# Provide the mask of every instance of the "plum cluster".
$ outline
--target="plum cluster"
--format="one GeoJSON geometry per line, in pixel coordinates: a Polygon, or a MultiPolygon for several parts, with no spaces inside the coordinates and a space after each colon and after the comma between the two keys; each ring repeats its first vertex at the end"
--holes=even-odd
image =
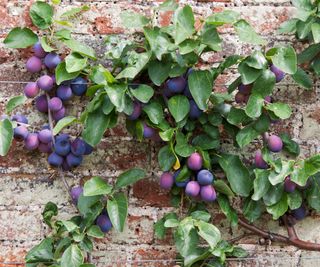
{"type": "Polygon", "coordinates": [[[203,161],[202,157],[198,152],[194,152],[188,157],[187,162],[187,166],[190,171],[183,181],[177,181],[178,177],[182,170],[180,169],[173,173],[165,172],[161,175],[160,180],[160,184],[161,188],[166,189],[170,189],[174,186],[181,188],[184,188],[186,195],[202,200],[206,202],[211,202],[215,201],[216,197],[216,192],[213,186],[214,179],[214,175],[208,170],[203,168],[203,161]]]}
{"type": "Polygon", "coordinates": [[[59,55],[54,52],[46,53],[38,41],[33,47],[34,56],[28,59],[26,65],[27,70],[32,73],[38,73],[45,69],[47,74],[41,75],[36,82],[28,82],[24,89],[24,94],[29,98],[35,98],[35,105],[38,111],[45,113],[47,113],[49,109],[55,121],[58,121],[64,117],[66,112],[64,104],[74,96],[72,95],[81,96],[87,92],[87,81],[82,77],[78,77],[72,80],[66,81],[60,85],[56,85],[56,81],[54,73],[56,67],[60,64],[62,60],[59,55]]]}
{"type": "MultiPolygon", "coordinates": [[[[105,211],[104,211],[96,218],[95,223],[100,228],[102,232],[106,233],[112,228],[112,224],[107,212],[105,211]]],[[[70,191],[71,197],[73,201],[74,204],[77,205],[79,197],[82,195],[83,195],[83,187],[81,186],[74,186],[70,191]]]]}
{"type": "MultiPolygon", "coordinates": [[[[76,138],[72,141],[70,136],[66,134],[61,134],[54,137],[52,131],[48,125],[44,125],[40,131],[28,131],[28,120],[24,115],[16,114],[10,118],[18,124],[14,130],[14,137],[16,140],[23,141],[26,149],[31,151],[38,150],[43,153],[48,153],[48,162],[51,166],[60,167],[64,170],[69,170],[80,165],[84,155],[88,155],[93,151],[93,147],[80,138],[76,138]]],[[[64,105],[65,101],[69,100],[75,95],[80,96],[85,94],[87,90],[87,81],[80,76],[72,80],[67,81],[59,86],[56,85],[55,74],[44,74],[35,82],[31,82],[27,83],[24,89],[24,93],[28,98],[32,98],[36,97],[35,102],[35,106],[39,112],[52,114],[52,119],[58,121],[64,117],[66,112],[64,105]]],[[[33,46],[34,56],[28,59],[26,65],[26,69],[32,73],[36,73],[46,69],[46,73],[53,72],[62,59],[54,52],[46,53],[39,42],[33,46]]]]}
{"type": "Polygon", "coordinates": [[[88,155],[92,153],[93,147],[86,143],[85,141],[78,137],[73,140],[71,138],[68,134],[61,134],[54,137],[48,125],[44,125],[40,131],[36,131],[30,132],[28,129],[28,119],[23,115],[17,114],[13,116],[12,115],[11,120],[17,122],[17,127],[14,128],[14,138],[19,141],[24,141],[25,148],[30,151],[39,150],[40,152],[49,154],[48,159],[48,163],[52,166],[56,167],[60,167],[64,170],[69,170],[80,165],[82,161],[84,155],[88,155]]]}
{"type": "MultiPolygon", "coordinates": [[[[266,132],[264,135],[264,140],[266,143],[269,150],[270,151],[276,153],[281,152],[283,148],[283,142],[279,136],[275,135],[271,135],[269,136],[266,132]]],[[[308,182],[303,188],[292,181],[290,176],[287,176],[284,181],[284,191],[288,193],[292,193],[293,192],[297,189],[303,190],[307,188],[309,186],[308,182]]],[[[269,167],[268,163],[263,159],[263,156],[261,150],[257,150],[255,154],[254,163],[257,168],[262,169],[268,169],[269,167]]],[[[303,204],[298,209],[292,210],[291,213],[294,218],[298,220],[300,220],[304,218],[306,214],[306,210],[303,204]]]]}
{"type": "MultiPolygon", "coordinates": [[[[171,78],[166,81],[163,86],[163,96],[167,102],[171,97],[179,94],[184,95],[189,99],[190,109],[189,113],[189,117],[191,120],[195,120],[199,118],[202,114],[202,110],[200,110],[193,98],[189,89],[188,82],[188,77],[193,70],[189,69],[184,75],[177,77],[171,78]]],[[[143,126],[143,134],[144,138],[151,139],[155,141],[160,141],[161,139],[159,136],[158,131],[154,128],[149,126],[148,124],[144,123],[143,126]]],[[[127,116],[128,120],[132,121],[136,120],[141,117],[143,106],[144,104],[135,99],[132,115],[127,116]]]]}
{"type": "MultiPolygon", "coordinates": [[[[235,96],[235,99],[236,103],[242,104],[243,103],[247,103],[249,99],[253,86],[253,84],[249,84],[245,85],[241,83],[238,87],[238,91],[235,96]]],[[[285,73],[272,64],[269,68],[271,72],[273,72],[275,75],[276,81],[277,83],[281,81],[285,76],[285,73]]],[[[267,96],[266,95],[265,100],[269,104],[272,100],[271,96],[267,96]]]]}

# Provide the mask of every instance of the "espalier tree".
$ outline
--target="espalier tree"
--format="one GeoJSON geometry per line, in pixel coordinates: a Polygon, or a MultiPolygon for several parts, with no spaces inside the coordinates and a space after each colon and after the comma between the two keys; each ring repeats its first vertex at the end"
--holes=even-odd
{"type": "Polygon", "coordinates": [[[288,244],[307,250],[320,250],[320,245],[300,240],[295,232],[294,224],[305,217],[310,209],[320,210],[318,199],[320,195],[319,186],[320,154],[307,158],[298,157],[300,153],[299,146],[287,133],[274,133],[270,128],[275,123],[289,118],[292,112],[290,106],[285,103],[275,101],[272,96],[274,87],[288,74],[301,83],[309,83],[306,74],[299,68],[295,51],[290,45],[267,48],[267,42],[256,33],[253,28],[234,11],[223,11],[200,19],[195,29],[195,18],[190,5],[179,7],[175,1],[170,0],[163,3],[153,10],[151,18],[129,11],[122,13],[121,17],[124,27],[132,29],[132,35],[127,39],[111,36],[105,39],[106,55],[111,68],[96,63],[96,56],[93,49],[73,39],[71,32],[72,24],[88,7],[72,8],[56,18],[54,10],[59,1],[46,2],[35,2],[29,10],[33,23],[42,31],[39,37],[27,28],[14,28],[3,42],[10,48],[25,48],[33,45],[34,55],[27,61],[26,70],[42,74],[36,82],[25,85],[25,96],[17,96],[8,101],[6,112],[0,123],[0,150],[2,157],[7,153],[14,138],[23,141],[27,150],[38,150],[48,154],[48,163],[55,168],[63,181],[79,214],[68,220],[59,220],[57,205],[48,202],[43,212],[43,219],[52,231],[41,243],[30,250],[26,257],[27,266],[93,266],[90,255],[92,251],[94,238],[101,238],[112,226],[119,231],[123,230],[128,208],[126,196],[121,189],[145,177],[145,171],[138,169],[131,169],[120,175],[113,186],[98,177],[93,177],[83,185],[70,189],[64,177],[65,170],[71,173],[102,139],[106,130],[115,126],[119,115],[124,114],[128,131],[138,142],[148,138],[159,145],[160,186],[171,194],[171,202],[176,211],[167,214],[155,224],[155,233],[158,238],[164,238],[167,229],[171,228],[178,255],[184,266],[222,266],[227,257],[243,257],[248,253],[233,243],[239,239],[224,240],[219,230],[213,223],[214,209],[223,212],[233,228],[238,226],[269,240],[288,244]],[[233,27],[240,41],[254,45],[256,49],[249,55],[231,55],[215,66],[202,66],[202,55],[224,51],[218,28],[227,24],[233,27]],[[8,116],[15,108],[27,100],[36,97],[35,107],[49,118],[47,126],[31,131],[26,118],[20,114],[8,116]],[[281,221],[288,231],[288,236],[276,234],[260,228],[253,224],[265,213],[270,213],[269,219],[281,221]],[[82,95],[88,96],[80,117],[66,116],[65,102],[82,95]],[[219,93],[213,90],[218,77],[230,68],[237,69],[238,78],[229,82],[225,92],[219,93]],[[160,27],[155,24],[155,14],[165,11],[175,11],[170,26],[160,27]],[[250,163],[243,149],[253,143],[261,147],[255,152],[254,162],[250,163]],[[79,137],[73,138],[62,132],[65,126],[77,125],[79,137]],[[60,58],[58,51],[67,51],[65,59],[60,58]]]}

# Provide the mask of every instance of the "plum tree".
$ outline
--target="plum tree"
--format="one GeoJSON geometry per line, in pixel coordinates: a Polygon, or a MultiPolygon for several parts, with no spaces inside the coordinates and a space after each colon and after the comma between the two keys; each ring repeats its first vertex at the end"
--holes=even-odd
{"type": "Polygon", "coordinates": [[[37,82],[37,86],[41,89],[45,91],[50,91],[53,87],[54,85],[52,77],[48,75],[44,75],[40,77],[37,82]]]}
{"type": "Polygon", "coordinates": [[[40,142],[45,143],[46,143],[46,144],[51,142],[52,140],[52,131],[48,129],[43,129],[39,132],[38,137],[40,141],[40,142]]]}
{"type": "Polygon", "coordinates": [[[56,96],[60,98],[63,101],[67,101],[71,99],[73,95],[71,88],[69,85],[61,85],[57,88],[56,92],[56,96]]]}
{"type": "Polygon", "coordinates": [[[284,190],[289,193],[293,192],[295,189],[296,188],[296,184],[293,182],[291,180],[290,176],[288,176],[285,178],[284,185],[284,190]]]}
{"type": "Polygon", "coordinates": [[[61,99],[57,97],[54,97],[50,99],[48,103],[48,107],[51,111],[55,112],[60,110],[61,108],[62,110],[63,105],[61,99]]]}
{"type": "Polygon", "coordinates": [[[44,63],[47,68],[52,69],[56,68],[56,67],[60,62],[61,64],[61,59],[59,55],[54,52],[51,52],[47,54],[44,59],[44,63]]]}
{"type": "Polygon", "coordinates": [[[69,154],[71,150],[71,147],[69,139],[59,138],[61,139],[56,138],[54,148],[55,153],[56,153],[61,156],[65,156],[69,154]]]}
{"type": "Polygon", "coordinates": [[[203,162],[202,157],[199,153],[195,152],[188,157],[187,164],[188,168],[192,170],[197,171],[201,169],[202,167],[203,162]]]}
{"type": "Polygon", "coordinates": [[[70,191],[73,202],[76,204],[78,203],[78,200],[81,194],[82,196],[83,192],[83,187],[81,186],[76,186],[72,188],[71,189],[70,191]]]}
{"type": "Polygon", "coordinates": [[[211,185],[207,185],[205,186],[201,186],[200,195],[202,200],[206,202],[212,202],[216,200],[216,193],[214,187],[211,185]]]}
{"type": "Polygon", "coordinates": [[[272,135],[270,136],[269,137],[267,143],[269,150],[273,152],[279,152],[281,151],[283,147],[283,143],[280,137],[276,135],[272,135]]]}
{"type": "Polygon", "coordinates": [[[213,180],[214,180],[214,176],[213,175],[209,170],[204,169],[200,171],[199,171],[197,175],[197,180],[200,185],[208,185],[212,184],[213,180]]]}
{"type": "Polygon", "coordinates": [[[200,190],[200,186],[198,182],[196,181],[189,181],[186,186],[185,191],[186,195],[193,197],[195,197],[199,195],[200,190]]]}
{"type": "Polygon", "coordinates": [[[101,231],[105,233],[109,231],[112,227],[112,224],[110,219],[108,215],[102,214],[98,216],[96,221],[96,225],[100,227],[101,231]]]}
{"type": "Polygon", "coordinates": [[[71,81],[71,89],[74,95],[79,96],[81,96],[85,94],[87,90],[87,82],[84,78],[80,77],[77,77],[71,81]]]}
{"type": "Polygon", "coordinates": [[[71,152],[76,156],[81,156],[85,154],[86,148],[86,143],[80,138],[76,138],[71,144],[71,152]]]}
{"type": "Polygon", "coordinates": [[[37,97],[35,101],[35,105],[38,111],[42,112],[43,113],[47,113],[48,111],[48,103],[46,95],[41,95],[37,97]]]}
{"type": "Polygon", "coordinates": [[[39,91],[40,91],[39,87],[38,87],[36,82],[29,82],[24,88],[24,92],[25,96],[29,98],[33,98],[38,95],[39,91]]]}
{"type": "Polygon", "coordinates": [[[25,145],[25,148],[28,150],[34,150],[38,148],[40,141],[39,143],[38,134],[36,133],[29,133],[27,137],[26,137],[24,141],[25,145]]]}
{"type": "Polygon", "coordinates": [[[33,51],[35,56],[39,58],[44,58],[47,54],[47,53],[43,48],[40,42],[37,42],[37,43],[33,45],[33,51]]]}
{"type": "Polygon", "coordinates": [[[63,161],[63,157],[54,152],[53,152],[49,155],[48,159],[48,163],[53,166],[56,167],[58,167],[62,165],[63,161]]]}
{"type": "Polygon", "coordinates": [[[23,126],[25,125],[19,125],[21,126],[17,126],[14,130],[14,137],[19,140],[25,140],[27,137],[29,133],[27,127],[23,126]]]}
{"type": "Polygon", "coordinates": [[[256,167],[260,169],[267,169],[268,167],[268,166],[267,162],[264,161],[261,150],[257,150],[255,154],[254,162],[256,167]]]}
{"type": "Polygon", "coordinates": [[[190,100],[189,102],[190,106],[189,118],[194,120],[199,118],[201,116],[202,112],[199,108],[194,100],[190,100]]]}
{"type": "Polygon", "coordinates": [[[139,118],[141,114],[142,110],[142,106],[141,103],[140,103],[137,101],[135,101],[133,105],[133,112],[128,116],[126,117],[130,120],[135,120],[139,118]]]}
{"type": "Polygon", "coordinates": [[[182,76],[178,77],[172,78],[168,80],[167,79],[166,85],[165,85],[172,94],[178,94],[183,92],[187,84],[186,79],[182,76]]]}
{"type": "Polygon", "coordinates": [[[280,82],[285,76],[285,72],[284,72],[278,68],[273,64],[270,66],[270,70],[274,73],[276,78],[276,82],[280,82]]]}
{"type": "Polygon", "coordinates": [[[41,71],[42,67],[42,63],[41,59],[37,58],[39,57],[33,56],[29,58],[26,63],[26,67],[27,71],[28,71],[32,73],[36,73],[41,71]]]}
{"type": "Polygon", "coordinates": [[[161,175],[160,180],[160,187],[164,189],[171,189],[172,185],[173,187],[174,182],[174,178],[172,174],[168,172],[165,172],[161,175]]]}

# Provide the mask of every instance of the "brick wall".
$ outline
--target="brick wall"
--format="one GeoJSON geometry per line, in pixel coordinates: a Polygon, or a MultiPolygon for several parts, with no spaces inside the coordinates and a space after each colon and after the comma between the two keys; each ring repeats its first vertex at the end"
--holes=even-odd
{"type": "MultiPolygon", "coordinates": [[[[98,266],[173,266],[175,257],[174,248],[170,238],[162,242],[154,237],[153,224],[162,214],[171,209],[167,195],[159,189],[158,180],[159,169],[156,160],[157,146],[149,142],[138,143],[130,138],[120,121],[120,125],[106,133],[105,138],[92,155],[86,157],[83,165],[67,176],[70,185],[81,183],[93,175],[99,175],[112,182],[118,173],[131,167],[139,167],[146,168],[148,172],[148,179],[138,182],[128,191],[129,201],[129,215],[127,225],[123,233],[119,234],[113,231],[102,240],[96,242],[93,257],[98,266]]],[[[18,142],[14,144],[8,156],[0,159],[0,266],[23,266],[23,259],[26,251],[41,240],[46,231],[41,220],[41,212],[46,202],[53,201],[59,205],[61,216],[66,218],[76,212],[68,202],[68,196],[59,177],[55,177],[54,172],[47,164],[46,159],[38,153],[26,152],[18,142]]],[[[295,13],[288,0],[181,0],[181,4],[190,3],[198,17],[227,8],[241,12],[246,19],[252,23],[257,31],[263,34],[272,45],[283,43],[292,42],[292,36],[276,36],[275,31],[281,23],[295,13]]],[[[150,14],[150,8],[162,1],[142,0],[95,1],[67,0],[59,7],[59,11],[64,11],[68,7],[88,4],[91,8],[75,26],[77,38],[94,46],[99,54],[103,55],[102,39],[108,34],[126,34],[119,21],[119,13],[123,10],[131,9],[145,14],[150,14]]],[[[289,78],[277,86],[275,98],[290,103],[295,110],[291,120],[276,126],[275,131],[288,131],[301,145],[303,155],[319,153],[320,121],[319,86],[314,86],[313,91],[306,91],[293,85],[289,78]]],[[[12,27],[24,25],[31,26],[27,11],[30,6],[30,1],[16,0],[0,0],[0,80],[28,81],[37,78],[25,72],[24,64],[31,52],[27,50],[20,51],[5,49],[1,43],[12,27]]],[[[251,236],[242,240],[241,244],[250,251],[250,258],[240,262],[230,262],[231,266],[318,266],[320,254],[301,251],[291,247],[258,245],[258,237],[251,236]]],[[[215,64],[225,56],[235,53],[246,54],[254,47],[240,43],[234,35],[232,29],[226,27],[221,30],[225,42],[224,51],[220,53],[209,55],[203,58],[204,64],[215,64]]],[[[320,242],[320,218],[313,214],[305,220],[297,225],[298,234],[305,239],[320,242]]],[[[4,109],[6,102],[10,97],[22,93],[23,85],[15,84],[0,84],[0,114],[4,109]]],[[[27,114],[34,125],[42,125],[47,119],[38,113],[33,113],[32,101],[20,110],[27,114]]],[[[230,238],[230,230],[223,216],[215,211],[214,218],[226,238],[230,238]]],[[[284,231],[277,222],[269,222],[264,227],[280,234],[284,231]]],[[[69,114],[78,114],[82,106],[72,101],[67,108],[69,114]]],[[[166,25],[172,13],[167,12],[156,18],[159,24],[166,25]]],[[[227,82],[235,75],[231,72],[219,78],[221,83],[227,82]]],[[[233,231],[233,237],[242,234],[242,229],[233,231]]],[[[68,129],[74,136],[78,129],[68,129]]],[[[248,148],[246,152],[250,153],[254,148],[248,148]]],[[[83,104],[86,99],[76,100],[83,104]]],[[[261,220],[261,224],[269,220],[261,220]]],[[[224,89],[217,86],[216,90],[224,89]]]]}

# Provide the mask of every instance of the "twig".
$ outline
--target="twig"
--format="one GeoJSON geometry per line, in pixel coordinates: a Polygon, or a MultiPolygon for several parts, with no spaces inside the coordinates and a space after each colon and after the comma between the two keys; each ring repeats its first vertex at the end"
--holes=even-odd
{"type": "Polygon", "coordinates": [[[239,218],[238,223],[243,227],[258,235],[268,239],[271,241],[280,242],[280,243],[289,244],[301,249],[313,251],[320,251],[320,244],[315,243],[301,240],[298,237],[293,226],[294,225],[289,224],[289,222],[287,217],[286,214],[283,218],[288,233],[288,237],[278,234],[269,232],[247,222],[244,218],[239,218]]]}

